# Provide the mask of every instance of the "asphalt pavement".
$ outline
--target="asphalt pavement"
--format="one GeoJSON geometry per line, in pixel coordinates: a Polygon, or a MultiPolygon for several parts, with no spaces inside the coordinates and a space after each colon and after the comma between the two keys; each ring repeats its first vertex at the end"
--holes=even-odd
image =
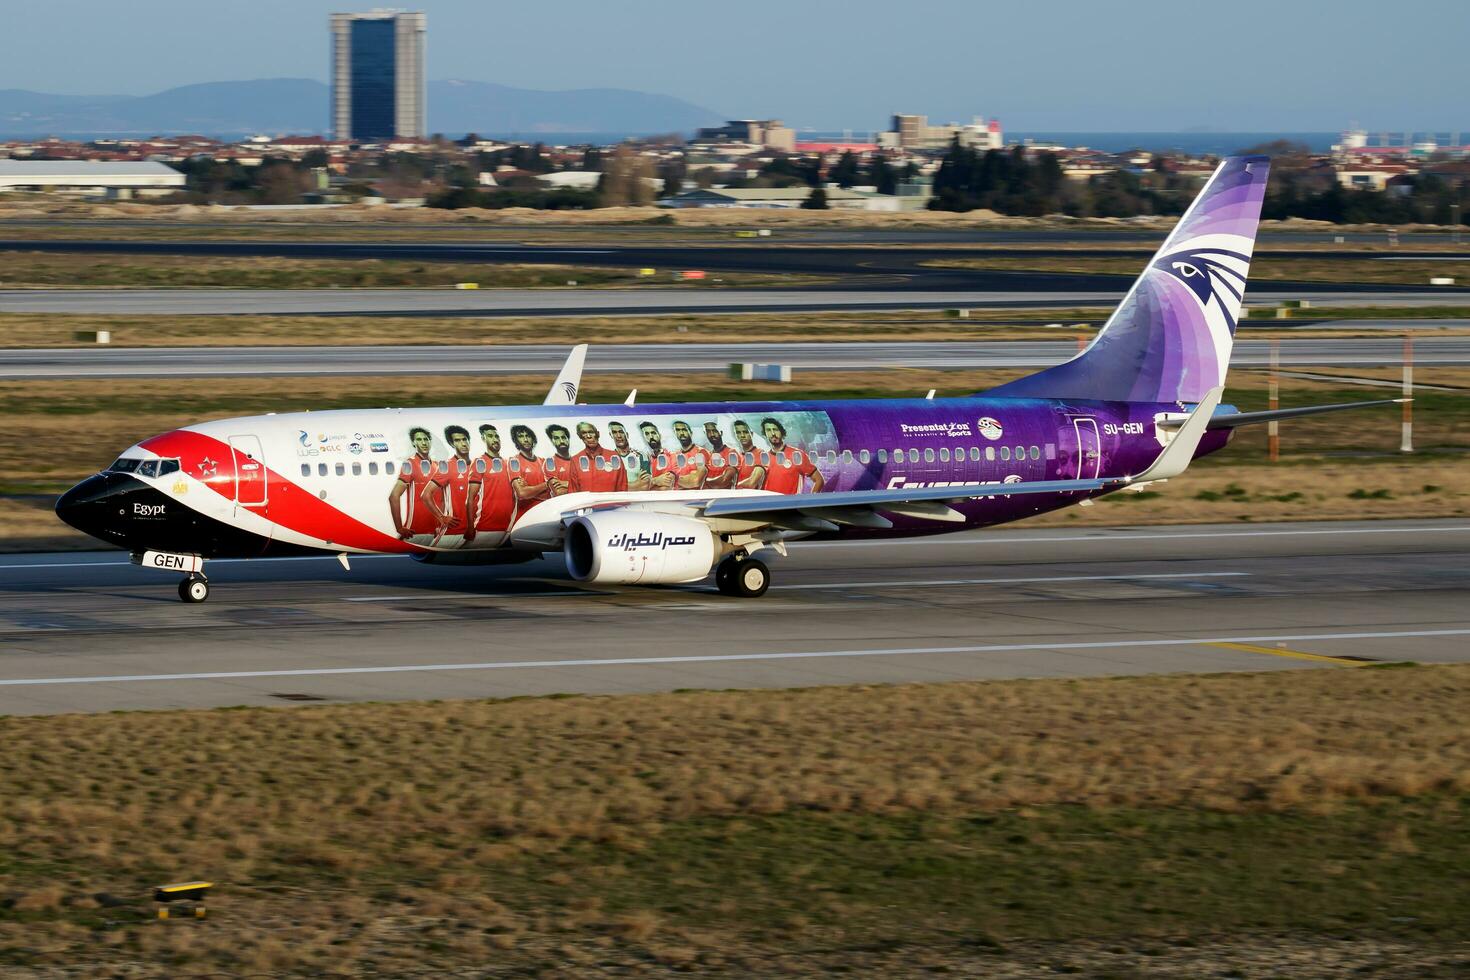
{"type": "Polygon", "coordinates": [[[0,557],[0,715],[40,713],[722,688],[1229,671],[1344,669],[1387,661],[1464,662],[1470,659],[1470,521],[1424,521],[1168,526],[1107,530],[1011,527],[906,541],[798,544],[773,566],[775,584],[762,600],[730,600],[707,585],[654,588],[584,587],[567,581],[557,559],[507,568],[438,568],[395,557],[355,557],[348,572],[333,558],[211,562],[212,598],[195,607],[176,600],[173,575],[134,567],[116,553],[0,557]]]}
{"type": "MultiPolygon", "coordinates": [[[[555,373],[565,360],[567,349],[564,345],[201,347],[0,349],[0,379],[123,378],[235,376],[555,373]]],[[[801,371],[856,370],[899,367],[940,369],[1039,368],[1062,362],[1077,352],[1077,341],[1070,337],[1065,340],[898,343],[787,343],[594,345],[585,366],[589,373],[725,371],[732,362],[780,363],[801,371]]],[[[1288,338],[1279,342],[1282,366],[1379,366],[1401,362],[1404,342],[1399,337],[1359,337],[1355,338],[1288,338]]],[[[1470,336],[1430,336],[1415,340],[1413,361],[1422,366],[1470,365],[1470,336]]],[[[1269,361],[1269,341],[1247,339],[1236,343],[1230,363],[1236,367],[1264,367],[1269,361]]]]}

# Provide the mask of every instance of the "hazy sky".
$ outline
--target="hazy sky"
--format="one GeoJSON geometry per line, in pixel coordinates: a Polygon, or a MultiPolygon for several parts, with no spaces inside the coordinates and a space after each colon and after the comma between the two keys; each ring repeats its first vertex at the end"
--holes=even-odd
{"type": "MultiPolygon", "coordinates": [[[[428,77],[463,78],[534,88],[620,87],[674,95],[728,116],[780,117],[797,127],[878,129],[894,111],[926,113],[937,122],[983,114],[999,117],[1009,129],[1336,131],[1355,119],[1371,129],[1470,129],[1465,59],[1470,23],[1468,0],[1405,0],[1387,5],[1371,0],[1087,0],[987,1],[979,0],[545,0],[533,3],[486,0],[427,0],[410,8],[428,12],[428,77]]],[[[327,13],[353,6],[315,0],[0,0],[0,87],[62,93],[143,94],[191,82],[272,77],[327,78],[327,13]]]]}

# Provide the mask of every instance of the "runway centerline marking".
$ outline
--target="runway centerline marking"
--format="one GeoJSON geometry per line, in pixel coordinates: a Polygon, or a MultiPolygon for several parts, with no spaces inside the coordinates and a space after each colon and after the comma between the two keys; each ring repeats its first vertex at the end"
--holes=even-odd
{"type": "Polygon", "coordinates": [[[554,660],[227,671],[183,673],[0,679],[0,687],[147,682],[159,682],[462,671],[572,667],[638,666],[894,656],[1041,651],[1096,650],[1138,647],[1178,647],[1306,641],[1427,638],[1431,637],[1470,636],[1470,628],[1429,630],[1257,635],[1039,643],[758,653],[744,654],[554,660]]]}
{"type": "Polygon", "coordinates": [[[1366,666],[1373,661],[1356,660],[1292,650],[1280,647],[1275,648],[1252,644],[1228,642],[1217,642],[1208,645],[1224,649],[1301,660],[1331,663],[1352,668],[1366,666]]]}

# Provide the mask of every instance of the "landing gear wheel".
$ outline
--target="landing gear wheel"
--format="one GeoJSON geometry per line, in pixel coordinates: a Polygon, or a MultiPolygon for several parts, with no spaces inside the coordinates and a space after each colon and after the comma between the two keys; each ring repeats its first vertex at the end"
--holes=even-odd
{"type": "Polygon", "coordinates": [[[200,603],[205,601],[209,594],[209,586],[207,581],[203,576],[196,574],[190,574],[180,582],[178,590],[181,600],[187,603],[200,603]]]}
{"type": "Polygon", "coordinates": [[[733,594],[743,598],[755,598],[764,595],[770,584],[770,573],[768,567],[758,559],[748,558],[736,564],[733,576],[733,594]]]}
{"type": "Polygon", "coordinates": [[[736,569],[739,563],[738,559],[726,558],[715,569],[715,583],[719,592],[725,595],[732,596],[736,595],[734,584],[736,569]]]}

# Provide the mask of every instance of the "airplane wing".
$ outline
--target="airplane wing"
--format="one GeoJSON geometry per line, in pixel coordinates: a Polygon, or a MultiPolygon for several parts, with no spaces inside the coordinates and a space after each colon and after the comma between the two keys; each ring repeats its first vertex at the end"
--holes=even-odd
{"type": "Polygon", "coordinates": [[[580,344],[572,348],[562,368],[543,401],[543,405],[576,405],[580,381],[588,345],[580,344]]]}
{"type": "Polygon", "coordinates": [[[1302,407],[1287,409],[1241,413],[1229,413],[1212,417],[1207,426],[1208,430],[1230,429],[1237,426],[1289,419],[1315,414],[1404,403],[1413,399],[1397,399],[1377,400],[1302,407]]]}

